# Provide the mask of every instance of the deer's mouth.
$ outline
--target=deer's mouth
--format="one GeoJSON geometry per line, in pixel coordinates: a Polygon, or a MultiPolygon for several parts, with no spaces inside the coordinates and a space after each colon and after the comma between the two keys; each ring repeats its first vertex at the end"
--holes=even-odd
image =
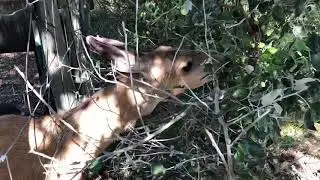
{"type": "Polygon", "coordinates": [[[174,89],[183,89],[187,88],[183,85],[177,85],[172,88],[174,89]]]}

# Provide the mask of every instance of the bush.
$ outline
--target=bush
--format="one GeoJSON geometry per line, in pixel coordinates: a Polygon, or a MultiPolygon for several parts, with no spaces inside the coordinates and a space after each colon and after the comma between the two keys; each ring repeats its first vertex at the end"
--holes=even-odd
{"type": "Polygon", "coordinates": [[[279,137],[282,124],[292,121],[296,121],[308,128],[314,129],[314,122],[318,121],[319,103],[320,38],[319,34],[320,24],[320,10],[319,1],[307,0],[264,1],[252,0],[233,1],[227,0],[217,1],[181,0],[177,1],[165,0],[161,1],[151,0],[139,1],[139,10],[136,15],[134,2],[121,0],[116,2],[109,0],[97,0],[96,9],[92,13],[92,32],[114,38],[123,39],[124,32],[122,27],[121,20],[125,22],[130,46],[134,48],[139,39],[139,49],[147,50],[163,44],[190,49],[198,49],[210,54],[212,58],[208,63],[208,70],[214,74],[215,80],[214,86],[209,85],[203,89],[196,92],[197,98],[191,93],[183,99],[190,104],[200,103],[201,109],[179,104],[169,104],[178,111],[165,113],[165,107],[159,109],[147,123],[145,128],[136,129],[136,133],[130,133],[127,140],[122,141],[106,159],[107,164],[112,167],[106,170],[109,175],[113,175],[121,179],[130,176],[145,178],[156,177],[168,178],[173,177],[211,179],[225,176],[224,170],[233,172],[241,179],[252,179],[256,177],[270,179],[276,176],[267,165],[268,157],[284,140],[279,137]],[[174,113],[181,114],[187,106],[188,113],[183,118],[151,141],[145,142],[133,149],[120,151],[146,137],[148,133],[153,133],[159,130],[159,124],[166,123],[169,119],[176,118],[174,113]],[[138,38],[135,34],[136,16],[137,22],[138,38]]]}

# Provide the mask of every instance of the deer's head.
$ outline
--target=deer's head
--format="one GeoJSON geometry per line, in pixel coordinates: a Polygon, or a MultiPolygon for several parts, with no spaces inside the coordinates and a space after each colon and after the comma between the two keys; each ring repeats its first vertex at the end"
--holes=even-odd
{"type": "Polygon", "coordinates": [[[113,61],[116,70],[123,73],[133,73],[154,87],[164,90],[166,90],[176,95],[183,93],[187,89],[193,89],[201,86],[210,80],[209,74],[204,69],[204,62],[209,58],[205,53],[197,51],[177,51],[169,46],[161,46],[151,52],[141,56],[142,57],[137,57],[134,52],[123,50],[125,44],[119,41],[101,37],[87,36],[86,39],[87,43],[92,51],[108,59],[113,61]]]}

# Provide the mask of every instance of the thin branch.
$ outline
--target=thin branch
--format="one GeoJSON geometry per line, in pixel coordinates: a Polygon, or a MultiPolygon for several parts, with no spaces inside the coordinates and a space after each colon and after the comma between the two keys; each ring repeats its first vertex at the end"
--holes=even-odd
{"type": "Polygon", "coordinates": [[[217,80],[216,81],[215,94],[214,105],[215,109],[215,113],[218,117],[218,121],[222,127],[225,141],[226,143],[227,156],[228,168],[226,169],[228,174],[228,180],[232,180],[234,179],[233,164],[233,158],[231,148],[232,148],[231,141],[228,130],[228,127],[223,118],[223,117],[220,116],[220,112],[219,97],[219,93],[220,89],[217,80]]]}
{"type": "Polygon", "coordinates": [[[242,131],[234,140],[231,144],[231,146],[234,146],[235,143],[250,130],[254,125],[262,119],[268,114],[271,112],[271,108],[270,108],[260,116],[253,122],[242,131]]]}
{"type": "Polygon", "coordinates": [[[252,9],[248,15],[246,15],[248,16],[244,18],[237,23],[232,25],[226,26],[226,29],[230,29],[240,25],[251,16],[254,11],[257,10],[260,4],[260,2],[259,2],[254,9],[252,9]]]}
{"type": "Polygon", "coordinates": [[[44,102],[44,105],[46,105],[51,113],[57,113],[54,110],[42,97],[35,89],[30,83],[25,76],[17,66],[14,66],[15,69],[18,73],[23,79],[28,87],[39,99],[43,104],[44,102]]]}
{"type": "Polygon", "coordinates": [[[202,0],[203,9],[204,19],[204,23],[205,27],[204,25],[205,29],[205,40],[208,53],[209,53],[209,48],[210,50],[208,41],[207,36],[208,31],[207,22],[206,15],[205,6],[205,2],[206,1],[202,0]]]}
{"type": "MultiPolygon", "coordinates": [[[[130,79],[130,83],[132,91],[132,92],[136,106],[137,111],[139,116],[140,122],[141,122],[143,127],[145,127],[141,112],[137,102],[137,100],[135,92],[136,92],[134,86],[133,79],[132,70],[133,69],[129,68],[130,79]]],[[[128,50],[127,34],[124,22],[122,22],[122,26],[125,38],[125,49],[127,56],[126,58],[128,63],[128,66],[131,67],[130,61],[128,55],[129,55],[128,50]]],[[[136,61],[140,60],[139,59],[138,55],[137,53],[136,61]]],[[[136,51],[138,51],[138,44],[136,44],[136,51]]],[[[147,129],[144,130],[148,133],[147,129]]],[[[135,2],[138,3],[138,0],[135,2]]],[[[139,62],[134,62],[137,63],[141,63],[139,62]]],[[[137,24],[137,20],[136,18],[136,22],[137,24]]],[[[136,27],[137,29],[137,25],[136,23],[136,27]]],[[[137,31],[136,32],[137,34],[137,31]]]]}
{"type": "Polygon", "coordinates": [[[98,77],[102,80],[108,83],[110,83],[115,84],[119,82],[116,81],[111,81],[106,79],[102,76],[101,75],[98,71],[94,64],[93,59],[91,58],[89,53],[87,49],[84,41],[83,40],[82,38],[82,44],[84,48],[86,56],[87,56],[89,60],[91,65],[93,68],[93,69],[98,77]]]}
{"type": "Polygon", "coordinates": [[[33,150],[31,150],[28,152],[42,157],[50,160],[55,162],[59,162],[60,161],[43,153],[39,152],[36,151],[32,149],[33,150]]]}
{"type": "Polygon", "coordinates": [[[9,162],[8,157],[7,155],[6,157],[6,162],[7,166],[10,179],[11,180],[13,180],[12,174],[9,162]]]}
{"type": "Polygon", "coordinates": [[[217,144],[213,137],[212,132],[211,134],[207,128],[205,128],[205,131],[208,136],[210,140],[212,145],[216,150],[224,165],[227,170],[228,168],[228,163],[227,163],[225,158],[223,154],[217,144]]]}
{"type": "MultiPolygon", "coordinates": [[[[27,79],[28,77],[28,64],[29,58],[28,58],[30,47],[30,43],[32,28],[32,11],[29,16],[29,23],[28,36],[27,51],[25,61],[25,75],[27,79]]],[[[30,116],[34,116],[33,111],[32,113],[30,102],[30,98],[28,90],[28,86],[25,84],[27,102],[29,113],[32,115],[30,116]]]]}
{"type": "MultiPolygon", "coordinates": [[[[227,173],[228,173],[228,178],[229,180],[233,180],[234,179],[233,164],[233,158],[231,148],[232,148],[231,144],[231,140],[229,134],[228,126],[224,120],[222,116],[220,116],[220,106],[219,102],[220,94],[220,90],[218,80],[216,77],[215,89],[214,108],[214,112],[217,116],[218,117],[218,121],[222,127],[224,136],[226,143],[227,157],[227,161],[225,165],[227,173]]],[[[203,0],[202,1],[204,15],[205,29],[205,39],[208,53],[210,54],[209,49],[209,45],[207,37],[207,31],[208,31],[207,27],[206,18],[205,5],[205,1],[203,0]]]]}
{"type": "MultiPolygon", "coordinates": [[[[228,121],[228,125],[231,125],[236,123],[237,122],[238,122],[252,114],[259,111],[272,105],[274,104],[268,104],[270,105],[265,105],[257,108],[246,114],[240,117],[238,117],[228,121]]],[[[306,90],[308,89],[302,89],[304,90],[300,90],[296,92],[283,96],[280,97],[274,100],[273,103],[275,103],[283,100],[290,97],[295,96],[299,96],[297,97],[301,98],[300,93],[301,93],[306,90]]]]}
{"type": "Polygon", "coordinates": [[[203,102],[193,91],[188,85],[186,85],[188,84],[183,81],[185,85],[188,89],[194,98],[197,100],[208,109],[212,112],[214,111],[206,104],[208,103],[203,102]]]}
{"type": "Polygon", "coordinates": [[[160,134],[174,124],[180,120],[187,115],[188,111],[191,109],[191,106],[188,106],[185,110],[177,115],[177,116],[153,133],[148,135],[147,137],[140,141],[134,144],[135,145],[128,146],[122,149],[116,150],[111,153],[108,153],[104,155],[99,157],[99,159],[102,159],[108,156],[112,155],[116,155],[122,153],[123,153],[130,150],[135,148],[135,147],[139,146],[148,141],[149,141],[155,137],[160,134]]]}

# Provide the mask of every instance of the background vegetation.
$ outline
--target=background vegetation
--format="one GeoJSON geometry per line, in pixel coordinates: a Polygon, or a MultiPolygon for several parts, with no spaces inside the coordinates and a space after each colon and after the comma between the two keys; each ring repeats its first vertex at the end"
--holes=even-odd
{"type": "Polygon", "coordinates": [[[302,136],[297,137],[297,132],[305,133],[305,128],[316,130],[320,109],[319,77],[320,63],[320,8],[318,0],[179,0],[145,0],[137,2],[126,0],[96,0],[95,9],[91,14],[91,33],[121,40],[127,35],[129,46],[133,48],[138,44],[139,52],[147,51],[160,45],[170,45],[187,49],[196,49],[208,53],[212,58],[207,64],[208,69],[214,76],[214,82],[194,92],[189,92],[181,98],[185,103],[172,102],[161,105],[151,117],[144,119],[144,125],[128,134],[102,157],[92,164],[88,175],[92,177],[105,174],[121,179],[128,178],[146,178],[219,179],[226,176],[244,179],[273,179],[285,176],[294,178],[294,172],[286,172],[285,175],[275,170],[276,166],[271,162],[273,157],[283,150],[294,147],[304,141],[302,136]]]}

